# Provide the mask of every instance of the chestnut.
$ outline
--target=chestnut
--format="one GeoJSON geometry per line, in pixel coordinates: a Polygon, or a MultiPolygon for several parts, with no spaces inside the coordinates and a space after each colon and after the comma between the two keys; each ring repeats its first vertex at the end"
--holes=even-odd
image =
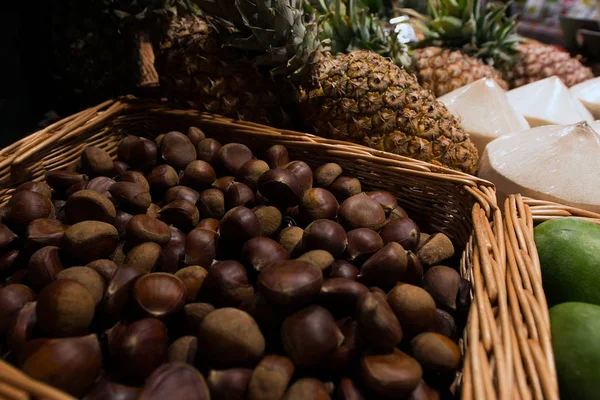
{"type": "Polygon", "coordinates": [[[333,181],[333,183],[327,188],[336,198],[340,203],[353,196],[360,194],[362,191],[361,183],[357,178],[342,176],[340,176],[333,181]]]}
{"type": "Polygon", "coordinates": [[[398,345],[401,341],[403,336],[403,331],[397,318],[387,302],[385,296],[370,292],[365,292],[358,299],[356,307],[356,317],[360,331],[362,336],[375,347],[387,350],[391,349],[398,345]]]}
{"type": "Polygon", "coordinates": [[[457,309],[457,297],[459,293],[461,278],[457,271],[446,266],[435,266],[428,269],[423,278],[422,286],[432,297],[435,301],[438,307],[449,311],[453,311],[457,309]]]}
{"type": "Polygon", "coordinates": [[[296,259],[300,260],[307,261],[311,263],[316,267],[323,272],[327,270],[331,265],[334,261],[334,257],[328,252],[324,250],[312,250],[302,254],[301,256],[296,259]]]}
{"type": "Polygon", "coordinates": [[[306,261],[296,260],[276,261],[265,268],[260,272],[258,279],[258,289],[266,300],[275,304],[284,306],[293,305],[299,305],[309,303],[319,292],[323,283],[323,277],[321,271],[312,264],[306,261]]]}
{"type": "Polygon", "coordinates": [[[266,237],[271,236],[276,233],[279,229],[281,225],[283,217],[280,211],[276,207],[272,206],[259,206],[252,209],[252,210],[256,215],[259,220],[261,229],[261,236],[266,237]]]}
{"type": "Polygon", "coordinates": [[[242,183],[234,183],[226,188],[224,192],[224,196],[226,209],[230,209],[238,206],[253,207],[255,203],[255,199],[254,192],[246,185],[242,183]]]}
{"type": "Polygon", "coordinates": [[[302,246],[305,251],[320,249],[327,251],[336,258],[340,257],[344,252],[348,242],[346,232],[342,226],[334,221],[323,219],[319,219],[308,225],[304,231],[302,238],[302,246]]]}
{"type": "Polygon", "coordinates": [[[35,293],[27,286],[20,284],[10,284],[0,289],[0,334],[4,334],[8,328],[12,317],[27,303],[35,300],[35,293]]]}
{"type": "Polygon", "coordinates": [[[120,182],[127,182],[134,183],[140,186],[146,192],[150,192],[150,184],[146,178],[141,172],[137,171],[129,170],[119,175],[116,179],[120,182]]]}
{"type": "Polygon", "coordinates": [[[147,380],[140,395],[139,400],[160,400],[164,399],[179,400],[187,399],[202,400],[210,400],[211,396],[205,380],[201,373],[191,365],[181,362],[169,362],[157,368],[147,380]]]}
{"type": "Polygon", "coordinates": [[[352,314],[356,308],[358,300],[362,295],[369,292],[368,288],[360,283],[349,279],[341,278],[331,278],[324,281],[318,297],[318,302],[332,313],[337,314],[337,310],[347,314],[352,314]]]}
{"type": "Polygon", "coordinates": [[[201,160],[193,160],[185,168],[181,181],[182,185],[185,185],[195,189],[202,190],[210,187],[217,177],[214,168],[208,163],[201,160]]]}
{"type": "Polygon", "coordinates": [[[243,257],[247,265],[251,266],[255,271],[259,272],[272,263],[276,261],[287,260],[289,256],[286,250],[277,242],[266,237],[256,237],[247,241],[242,248],[243,257]]]}
{"type": "Polygon", "coordinates": [[[344,260],[335,260],[332,264],[328,275],[332,278],[344,278],[354,280],[356,280],[359,274],[359,270],[355,266],[348,262],[344,260]]]}
{"type": "Polygon", "coordinates": [[[195,146],[202,140],[206,138],[206,137],[205,133],[199,128],[193,126],[188,128],[187,135],[191,143],[195,146]]]}
{"type": "Polygon", "coordinates": [[[23,351],[23,360],[21,364],[22,370],[32,378],[77,397],[82,397],[93,385],[101,371],[102,365],[102,354],[100,344],[96,335],[92,334],[86,336],[56,339],[40,339],[32,340],[25,344],[23,351]]]}
{"type": "MultiPolygon", "coordinates": [[[[15,263],[19,257],[20,251],[16,249],[11,249],[0,255],[0,272],[4,272],[12,270],[15,263]]],[[[16,273],[22,271],[26,274],[28,272],[24,269],[18,270],[14,272],[16,273]]]]}
{"type": "Polygon", "coordinates": [[[86,264],[97,259],[106,258],[117,248],[118,242],[118,232],[115,227],[104,222],[96,221],[83,221],[70,226],[66,231],[62,243],[62,249],[75,259],[81,263],[86,264]]]}
{"type": "Polygon", "coordinates": [[[407,267],[403,278],[403,282],[415,285],[420,285],[423,277],[423,267],[417,255],[410,251],[407,251],[406,255],[407,257],[407,267]]]}
{"type": "Polygon", "coordinates": [[[46,182],[38,181],[30,181],[22,184],[17,187],[15,191],[17,192],[22,191],[31,191],[36,192],[45,196],[46,197],[51,198],[52,193],[50,186],[46,182]]]}
{"type": "Polygon", "coordinates": [[[360,194],[351,197],[344,201],[340,206],[338,212],[338,219],[343,226],[347,229],[367,228],[374,230],[378,230],[386,223],[386,218],[384,210],[381,205],[365,194],[360,194]]]}
{"type": "Polygon", "coordinates": [[[171,237],[171,232],[168,225],[162,221],[144,214],[139,214],[132,217],[126,225],[125,233],[129,244],[134,245],[146,242],[153,242],[163,246],[167,244],[171,237]]]}
{"type": "Polygon", "coordinates": [[[198,223],[197,228],[202,228],[210,230],[218,234],[220,222],[218,219],[212,218],[206,218],[204,219],[203,219],[198,223]]]}
{"type": "Polygon", "coordinates": [[[196,146],[197,155],[197,159],[201,160],[213,165],[217,162],[218,158],[218,153],[222,146],[217,140],[210,138],[206,138],[201,140],[200,140],[196,146]]]}
{"type": "Polygon", "coordinates": [[[325,384],[314,378],[301,378],[293,383],[289,388],[284,396],[283,400],[331,400],[330,392],[325,384]]]}
{"type": "Polygon", "coordinates": [[[439,400],[442,398],[446,398],[451,397],[451,394],[447,396],[443,396],[437,391],[433,389],[429,386],[427,384],[423,379],[417,387],[411,394],[408,398],[408,400],[439,400]]]}
{"type": "Polygon", "coordinates": [[[195,146],[191,142],[188,137],[180,132],[172,131],[164,135],[160,144],[160,149],[163,159],[169,164],[178,170],[183,170],[188,164],[196,159],[197,155],[195,146]]]}
{"type": "Polygon", "coordinates": [[[317,365],[331,356],[344,340],[343,336],[335,322],[334,318],[328,310],[316,305],[312,305],[287,317],[283,323],[281,330],[281,336],[286,354],[287,354],[296,366],[312,366],[317,365]]]}
{"type": "Polygon", "coordinates": [[[418,362],[413,358],[397,349],[393,349],[393,351],[386,353],[366,353],[362,355],[360,364],[361,376],[368,387],[381,396],[393,398],[402,398],[407,396],[420,385],[422,374],[422,369],[418,362]]]}
{"type": "Polygon", "coordinates": [[[365,261],[361,268],[358,280],[367,285],[379,286],[388,288],[394,286],[396,282],[401,281],[407,268],[407,261],[406,252],[401,245],[395,242],[390,242],[365,261]]]}
{"type": "Polygon", "coordinates": [[[176,313],[184,306],[187,294],[185,284],[177,276],[166,273],[151,273],[141,277],[135,282],[133,290],[133,297],[137,305],[143,313],[150,317],[161,318],[176,313]]]}
{"type": "Polygon", "coordinates": [[[398,205],[396,197],[392,193],[385,191],[379,190],[381,191],[377,191],[365,192],[369,197],[381,205],[384,210],[386,217],[389,217],[391,213],[398,205]]]}
{"type": "Polygon", "coordinates": [[[212,365],[223,368],[228,368],[252,366],[262,358],[265,347],[265,340],[256,322],[250,315],[243,311],[235,308],[220,308],[207,314],[200,324],[198,335],[200,350],[204,358],[212,365]]]}
{"type": "Polygon", "coordinates": [[[185,328],[186,332],[190,335],[197,336],[201,322],[209,313],[215,310],[215,307],[208,303],[191,303],[185,305],[183,309],[185,320],[185,328]]]}
{"type": "Polygon", "coordinates": [[[49,283],[39,294],[36,309],[37,323],[41,331],[46,335],[52,337],[64,337],[81,335],[86,333],[94,315],[95,305],[93,297],[85,286],[75,280],[67,279],[61,279],[49,283]]]}
{"type": "Polygon", "coordinates": [[[194,204],[184,200],[176,200],[169,203],[162,207],[160,211],[160,219],[169,225],[173,225],[185,232],[192,230],[197,224],[200,218],[200,213],[194,204]]]}
{"type": "Polygon", "coordinates": [[[208,272],[203,284],[203,292],[205,296],[211,299],[213,304],[220,306],[231,307],[240,307],[250,302],[254,294],[254,289],[248,282],[247,272],[239,262],[230,260],[216,262],[207,268],[208,272]]]}
{"type": "Polygon", "coordinates": [[[295,206],[300,202],[304,191],[300,179],[289,170],[281,168],[275,168],[267,171],[260,176],[257,187],[261,194],[267,198],[271,202],[283,207],[295,206]]]}
{"type": "Polygon", "coordinates": [[[113,161],[109,153],[98,147],[92,146],[90,147],[86,147],[81,154],[81,171],[92,177],[99,176],[110,176],[114,168],[113,161]]]}
{"type": "Polygon", "coordinates": [[[300,205],[300,212],[304,219],[309,222],[319,219],[335,219],[339,205],[335,197],[327,190],[320,188],[312,188],[304,192],[300,205]]]}
{"type": "MultiPolygon", "coordinates": [[[[17,269],[12,275],[8,277],[5,281],[6,285],[13,284],[22,284],[26,283],[26,279],[28,274],[26,269],[17,269]]],[[[0,263],[6,263],[7,261],[0,259],[0,263]]],[[[12,252],[12,251],[7,253],[9,256],[12,252]]]]}
{"type": "Polygon", "coordinates": [[[152,218],[158,218],[160,210],[161,207],[154,203],[151,203],[147,210],[145,214],[146,215],[152,218]]]}
{"type": "Polygon", "coordinates": [[[419,244],[420,234],[419,228],[415,222],[409,218],[405,218],[403,219],[397,219],[387,223],[381,232],[381,236],[385,244],[392,242],[400,243],[405,250],[416,251],[419,244]]]}
{"type": "Polygon", "coordinates": [[[221,221],[220,230],[221,239],[227,243],[240,245],[250,239],[260,236],[260,222],[253,211],[243,206],[239,206],[230,210],[226,213],[221,221]]]}
{"type": "Polygon", "coordinates": [[[63,266],[59,255],[60,249],[55,246],[46,246],[35,252],[31,257],[28,263],[27,271],[28,275],[28,282],[34,290],[38,291],[45,287],[46,285],[55,280],[59,272],[63,271],[63,266]]]}
{"type": "Polygon", "coordinates": [[[456,342],[457,338],[457,329],[455,321],[451,314],[445,311],[438,308],[435,313],[435,317],[429,327],[429,331],[438,333],[446,336],[452,340],[456,342]]]}
{"type": "Polygon", "coordinates": [[[91,295],[95,306],[99,304],[103,297],[107,284],[99,273],[92,269],[87,267],[72,267],[59,272],[56,277],[58,280],[63,279],[67,279],[77,281],[87,289],[91,295]]]}
{"type": "Polygon", "coordinates": [[[54,214],[54,208],[50,199],[39,193],[31,191],[21,191],[13,194],[6,206],[6,213],[4,216],[4,220],[9,227],[18,234],[26,231],[26,228],[31,221],[41,218],[52,218],[54,214]]]}
{"type": "Polygon", "coordinates": [[[199,265],[208,268],[216,257],[218,242],[218,236],[216,232],[203,228],[196,228],[189,232],[185,241],[185,256],[184,263],[187,265],[199,265]]]}
{"type": "Polygon", "coordinates": [[[200,198],[200,193],[186,186],[174,186],[169,188],[163,198],[163,203],[167,204],[176,200],[185,200],[191,203],[196,204],[200,198]]]}
{"type": "Polygon", "coordinates": [[[289,163],[289,155],[287,150],[284,146],[276,144],[272,146],[267,149],[264,155],[265,160],[268,164],[270,168],[278,168],[283,167],[289,163]]]}
{"type": "Polygon", "coordinates": [[[202,287],[205,279],[209,271],[198,265],[193,265],[181,269],[175,273],[175,276],[179,278],[184,284],[186,288],[186,302],[191,303],[197,298],[198,294],[202,287]]]}
{"type": "Polygon", "coordinates": [[[413,336],[417,334],[428,330],[435,318],[436,314],[436,306],[432,297],[422,288],[408,284],[400,283],[393,288],[387,295],[388,303],[398,319],[405,333],[409,336],[413,336]]]}
{"type": "Polygon", "coordinates": [[[35,307],[36,309],[36,302],[32,301],[26,303],[17,311],[12,314],[11,320],[6,331],[6,341],[8,349],[19,359],[22,355],[22,351],[25,344],[32,338],[35,325],[37,321],[35,307]]]}
{"type": "Polygon", "coordinates": [[[128,252],[125,258],[124,263],[143,272],[149,273],[154,270],[158,262],[161,252],[161,248],[159,244],[152,242],[146,242],[135,246],[128,252]]]}
{"type": "Polygon", "coordinates": [[[418,335],[411,340],[411,349],[413,357],[417,360],[425,371],[432,372],[455,372],[460,365],[461,359],[460,351],[457,345],[446,336],[432,332],[426,332],[418,335]]]}
{"type": "Polygon", "coordinates": [[[212,187],[220,190],[223,191],[230,185],[234,183],[235,183],[235,177],[233,176],[223,176],[219,178],[218,178],[213,182],[212,187]]]}
{"type": "Polygon", "coordinates": [[[313,175],[314,183],[314,187],[327,188],[343,173],[342,167],[335,163],[326,163],[317,168],[313,175]]]}
{"type": "Polygon", "coordinates": [[[45,180],[50,187],[56,191],[63,192],[73,185],[81,182],[88,181],[88,177],[86,175],[70,171],[64,170],[55,170],[51,171],[47,171],[45,175],[45,180]]]}
{"type": "Polygon", "coordinates": [[[291,172],[297,177],[303,193],[311,188],[313,184],[313,174],[311,169],[305,162],[301,161],[293,161],[285,165],[285,169],[291,172]]]}
{"type": "Polygon", "coordinates": [[[119,160],[115,160],[114,162],[113,160],[113,171],[112,175],[115,176],[119,175],[131,169],[131,166],[124,162],[119,160]]]}
{"type": "Polygon", "coordinates": [[[245,184],[253,190],[257,190],[258,180],[262,174],[270,169],[268,164],[264,161],[255,159],[252,159],[243,164],[239,171],[238,177],[240,182],[245,184]]]}
{"type": "Polygon", "coordinates": [[[126,136],[120,143],[117,150],[118,159],[126,163],[135,169],[147,170],[156,165],[158,154],[158,148],[155,142],[145,138],[134,136],[126,136]]]}
{"type": "Polygon", "coordinates": [[[73,224],[84,221],[93,220],[112,223],[116,216],[116,210],[113,204],[108,198],[97,192],[92,190],[81,190],[70,196],[65,206],[65,214],[66,222],[73,224]]]}
{"type": "Polygon", "coordinates": [[[146,177],[150,189],[154,192],[162,193],[175,186],[179,183],[179,176],[176,170],[171,166],[166,164],[162,164],[155,167],[150,171],[146,177]]]}
{"type": "Polygon", "coordinates": [[[186,235],[180,230],[170,225],[171,237],[168,243],[163,247],[156,266],[163,272],[168,272],[173,273],[184,266],[185,248],[186,235]]]}
{"type": "MultiPolygon", "coordinates": [[[[3,250],[7,248],[12,244],[15,242],[18,237],[15,233],[10,230],[6,225],[0,223],[0,250],[3,250]]],[[[45,219],[40,219],[43,220],[47,220],[45,219]]]]}
{"type": "MultiPolygon", "coordinates": [[[[116,216],[112,224],[117,229],[120,239],[124,239],[126,235],[126,226],[133,216],[133,215],[120,210],[116,210],[116,216]]],[[[144,214],[138,214],[141,215],[146,215],[144,214]]]]}
{"type": "Polygon", "coordinates": [[[291,226],[284,229],[280,232],[279,238],[279,242],[286,250],[289,254],[293,254],[301,245],[302,238],[304,233],[303,229],[296,226],[291,226]]]}
{"type": "Polygon", "coordinates": [[[154,370],[162,364],[166,360],[168,349],[168,339],[167,328],[160,320],[152,318],[146,318],[134,322],[126,328],[115,345],[115,350],[112,355],[115,371],[123,378],[127,381],[134,383],[142,382],[151,375],[154,370]]]}
{"type": "Polygon", "coordinates": [[[444,233],[436,233],[427,238],[427,240],[417,249],[417,255],[420,261],[426,266],[436,265],[441,262],[453,256],[454,254],[454,247],[450,239],[444,233]]]}
{"type": "Polygon", "coordinates": [[[366,400],[366,398],[358,386],[351,379],[347,377],[343,377],[340,381],[336,389],[335,400],[366,400]]]}
{"type": "Polygon", "coordinates": [[[87,395],[82,400],[137,400],[141,392],[140,388],[123,385],[101,377],[87,395]]]}
{"type": "Polygon", "coordinates": [[[348,244],[344,255],[346,259],[350,261],[359,260],[364,260],[382,248],[384,244],[382,239],[378,233],[370,229],[364,228],[359,228],[347,232],[348,244]]]}
{"type": "Polygon", "coordinates": [[[121,316],[131,292],[134,284],[137,279],[144,274],[140,271],[130,266],[123,265],[117,269],[106,290],[102,306],[102,316],[106,325],[112,325],[121,319],[121,316]]]}
{"type": "Polygon", "coordinates": [[[117,182],[109,187],[109,191],[115,200],[123,210],[135,214],[145,213],[152,202],[151,196],[148,191],[138,184],[131,182],[117,182]]]}
{"type": "Polygon", "coordinates": [[[218,163],[234,175],[237,175],[244,164],[253,158],[252,151],[245,145],[238,143],[228,143],[221,147],[218,153],[218,163]]]}
{"type": "Polygon", "coordinates": [[[245,399],[252,370],[245,368],[230,368],[232,369],[218,370],[211,370],[208,375],[207,380],[208,386],[210,390],[210,396],[211,400],[245,399]]]}
{"type": "Polygon", "coordinates": [[[202,216],[207,217],[213,218],[220,219],[224,216],[225,212],[225,196],[223,192],[219,189],[211,188],[213,189],[208,189],[200,193],[197,201],[197,205],[202,216]]]}
{"type": "Polygon", "coordinates": [[[117,183],[113,179],[104,176],[100,176],[92,179],[87,184],[85,188],[87,190],[92,190],[110,199],[112,197],[108,191],[108,189],[112,184],[117,183]]]}
{"type": "Polygon", "coordinates": [[[87,264],[87,267],[92,269],[98,273],[105,281],[108,284],[111,280],[115,274],[118,267],[114,262],[108,259],[100,259],[91,262],[87,264]]]}
{"type": "Polygon", "coordinates": [[[286,357],[278,355],[266,355],[259,363],[252,372],[248,387],[247,396],[248,400],[278,400],[282,398],[294,373],[295,369],[294,364],[286,357]]]}
{"type": "Polygon", "coordinates": [[[347,316],[346,318],[336,321],[336,323],[340,330],[344,338],[343,342],[327,360],[324,365],[325,368],[330,368],[339,371],[344,371],[352,368],[364,346],[357,321],[347,316]]]}
{"type": "Polygon", "coordinates": [[[72,196],[74,194],[82,190],[86,189],[89,182],[87,181],[83,181],[75,184],[69,187],[66,191],[66,197],[68,198],[72,196]]]}
{"type": "Polygon", "coordinates": [[[194,336],[184,336],[177,339],[169,346],[167,358],[168,362],[176,362],[174,361],[184,362],[191,365],[194,365],[196,361],[198,349],[198,339],[194,336]]]}

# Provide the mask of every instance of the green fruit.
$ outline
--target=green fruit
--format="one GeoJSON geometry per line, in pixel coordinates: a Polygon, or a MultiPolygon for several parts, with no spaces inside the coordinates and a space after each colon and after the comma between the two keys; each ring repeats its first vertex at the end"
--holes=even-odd
{"type": "Polygon", "coordinates": [[[575,399],[579,400],[598,399],[600,395],[600,380],[598,376],[600,369],[600,306],[587,303],[569,302],[560,304],[550,309],[551,330],[553,347],[558,377],[561,399],[575,399]]]}
{"type": "Polygon", "coordinates": [[[577,301],[595,304],[600,304],[600,225],[587,221],[575,218],[560,218],[544,222],[535,228],[535,241],[538,251],[541,264],[543,283],[549,307],[561,303],[569,301],[577,301]]]}

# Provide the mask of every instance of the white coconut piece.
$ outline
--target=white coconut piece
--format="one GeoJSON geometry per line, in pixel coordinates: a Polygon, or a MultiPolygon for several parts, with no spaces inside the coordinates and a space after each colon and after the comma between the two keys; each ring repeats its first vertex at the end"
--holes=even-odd
{"type": "Polygon", "coordinates": [[[600,119],[600,76],[580,83],[570,88],[571,94],[581,102],[596,119],[600,119]]]}
{"type": "Polygon", "coordinates": [[[481,159],[479,177],[495,183],[500,205],[509,194],[519,193],[536,199],[552,201],[600,213],[600,131],[595,131],[586,121],[575,124],[564,126],[557,125],[540,127],[500,137],[489,143],[481,159]]]}
{"type": "Polygon", "coordinates": [[[592,122],[594,119],[581,102],[577,101],[571,94],[569,90],[559,78],[554,76],[517,88],[507,92],[507,96],[509,101],[516,111],[525,117],[531,127],[535,127],[547,125],[567,125],[576,123],[582,121],[592,122]]]}
{"type": "Polygon", "coordinates": [[[472,141],[477,147],[480,155],[484,150],[486,145],[496,138],[502,135],[529,129],[529,125],[523,116],[516,112],[509,102],[503,90],[493,78],[483,78],[438,98],[452,112],[460,117],[463,129],[469,134],[472,141]]]}
{"type": "Polygon", "coordinates": [[[600,133],[600,120],[598,120],[596,121],[591,123],[592,128],[596,130],[596,132],[600,133]]]}

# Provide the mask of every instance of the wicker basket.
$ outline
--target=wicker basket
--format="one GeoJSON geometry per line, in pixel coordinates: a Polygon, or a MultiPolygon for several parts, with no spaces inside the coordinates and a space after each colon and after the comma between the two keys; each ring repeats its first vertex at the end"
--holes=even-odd
{"type": "MultiPolygon", "coordinates": [[[[441,231],[448,235],[462,252],[460,273],[473,284],[472,301],[467,326],[459,343],[464,356],[464,366],[455,383],[464,399],[498,399],[558,398],[551,348],[546,345],[549,332],[546,310],[540,309],[545,300],[543,292],[537,289],[526,299],[539,305],[531,318],[531,308],[521,308],[514,294],[515,285],[507,287],[514,265],[511,249],[504,244],[512,242],[508,224],[505,230],[500,208],[496,205],[494,185],[472,176],[411,159],[345,142],[330,140],[303,133],[277,130],[261,125],[235,121],[197,111],[170,108],[163,104],[128,98],[109,101],[63,120],[0,151],[0,205],[8,200],[16,185],[26,179],[43,180],[45,171],[73,167],[84,147],[93,145],[101,147],[114,156],[119,140],[129,133],[150,137],[175,129],[183,130],[192,125],[200,127],[206,134],[223,142],[235,141],[244,143],[258,152],[274,144],[281,144],[287,147],[292,158],[304,160],[313,167],[330,161],[339,163],[346,172],[360,179],[365,189],[386,189],[398,196],[399,202],[425,231],[441,231]],[[529,347],[521,346],[522,339],[529,347]]],[[[30,395],[50,399],[65,399],[5,364],[0,363],[0,395],[9,398],[26,398],[30,395]]],[[[522,279],[516,283],[518,295],[533,285],[538,289],[542,286],[539,274],[529,273],[528,280],[522,279]]]]}

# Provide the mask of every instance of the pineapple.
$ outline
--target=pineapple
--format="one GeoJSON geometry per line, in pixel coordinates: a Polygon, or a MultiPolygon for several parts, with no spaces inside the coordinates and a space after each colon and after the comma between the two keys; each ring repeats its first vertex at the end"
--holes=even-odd
{"type": "Polygon", "coordinates": [[[323,136],[365,144],[375,148],[472,173],[476,170],[478,157],[476,148],[459,126],[459,121],[440,103],[436,101],[433,93],[419,85],[415,77],[380,55],[364,50],[356,50],[346,54],[332,55],[322,47],[317,24],[311,16],[304,13],[302,0],[194,0],[208,15],[219,17],[216,21],[226,27],[232,25],[237,29],[229,35],[229,43],[253,53],[259,65],[270,68],[271,76],[284,78],[291,83],[304,118],[315,133],[323,136]]]}

